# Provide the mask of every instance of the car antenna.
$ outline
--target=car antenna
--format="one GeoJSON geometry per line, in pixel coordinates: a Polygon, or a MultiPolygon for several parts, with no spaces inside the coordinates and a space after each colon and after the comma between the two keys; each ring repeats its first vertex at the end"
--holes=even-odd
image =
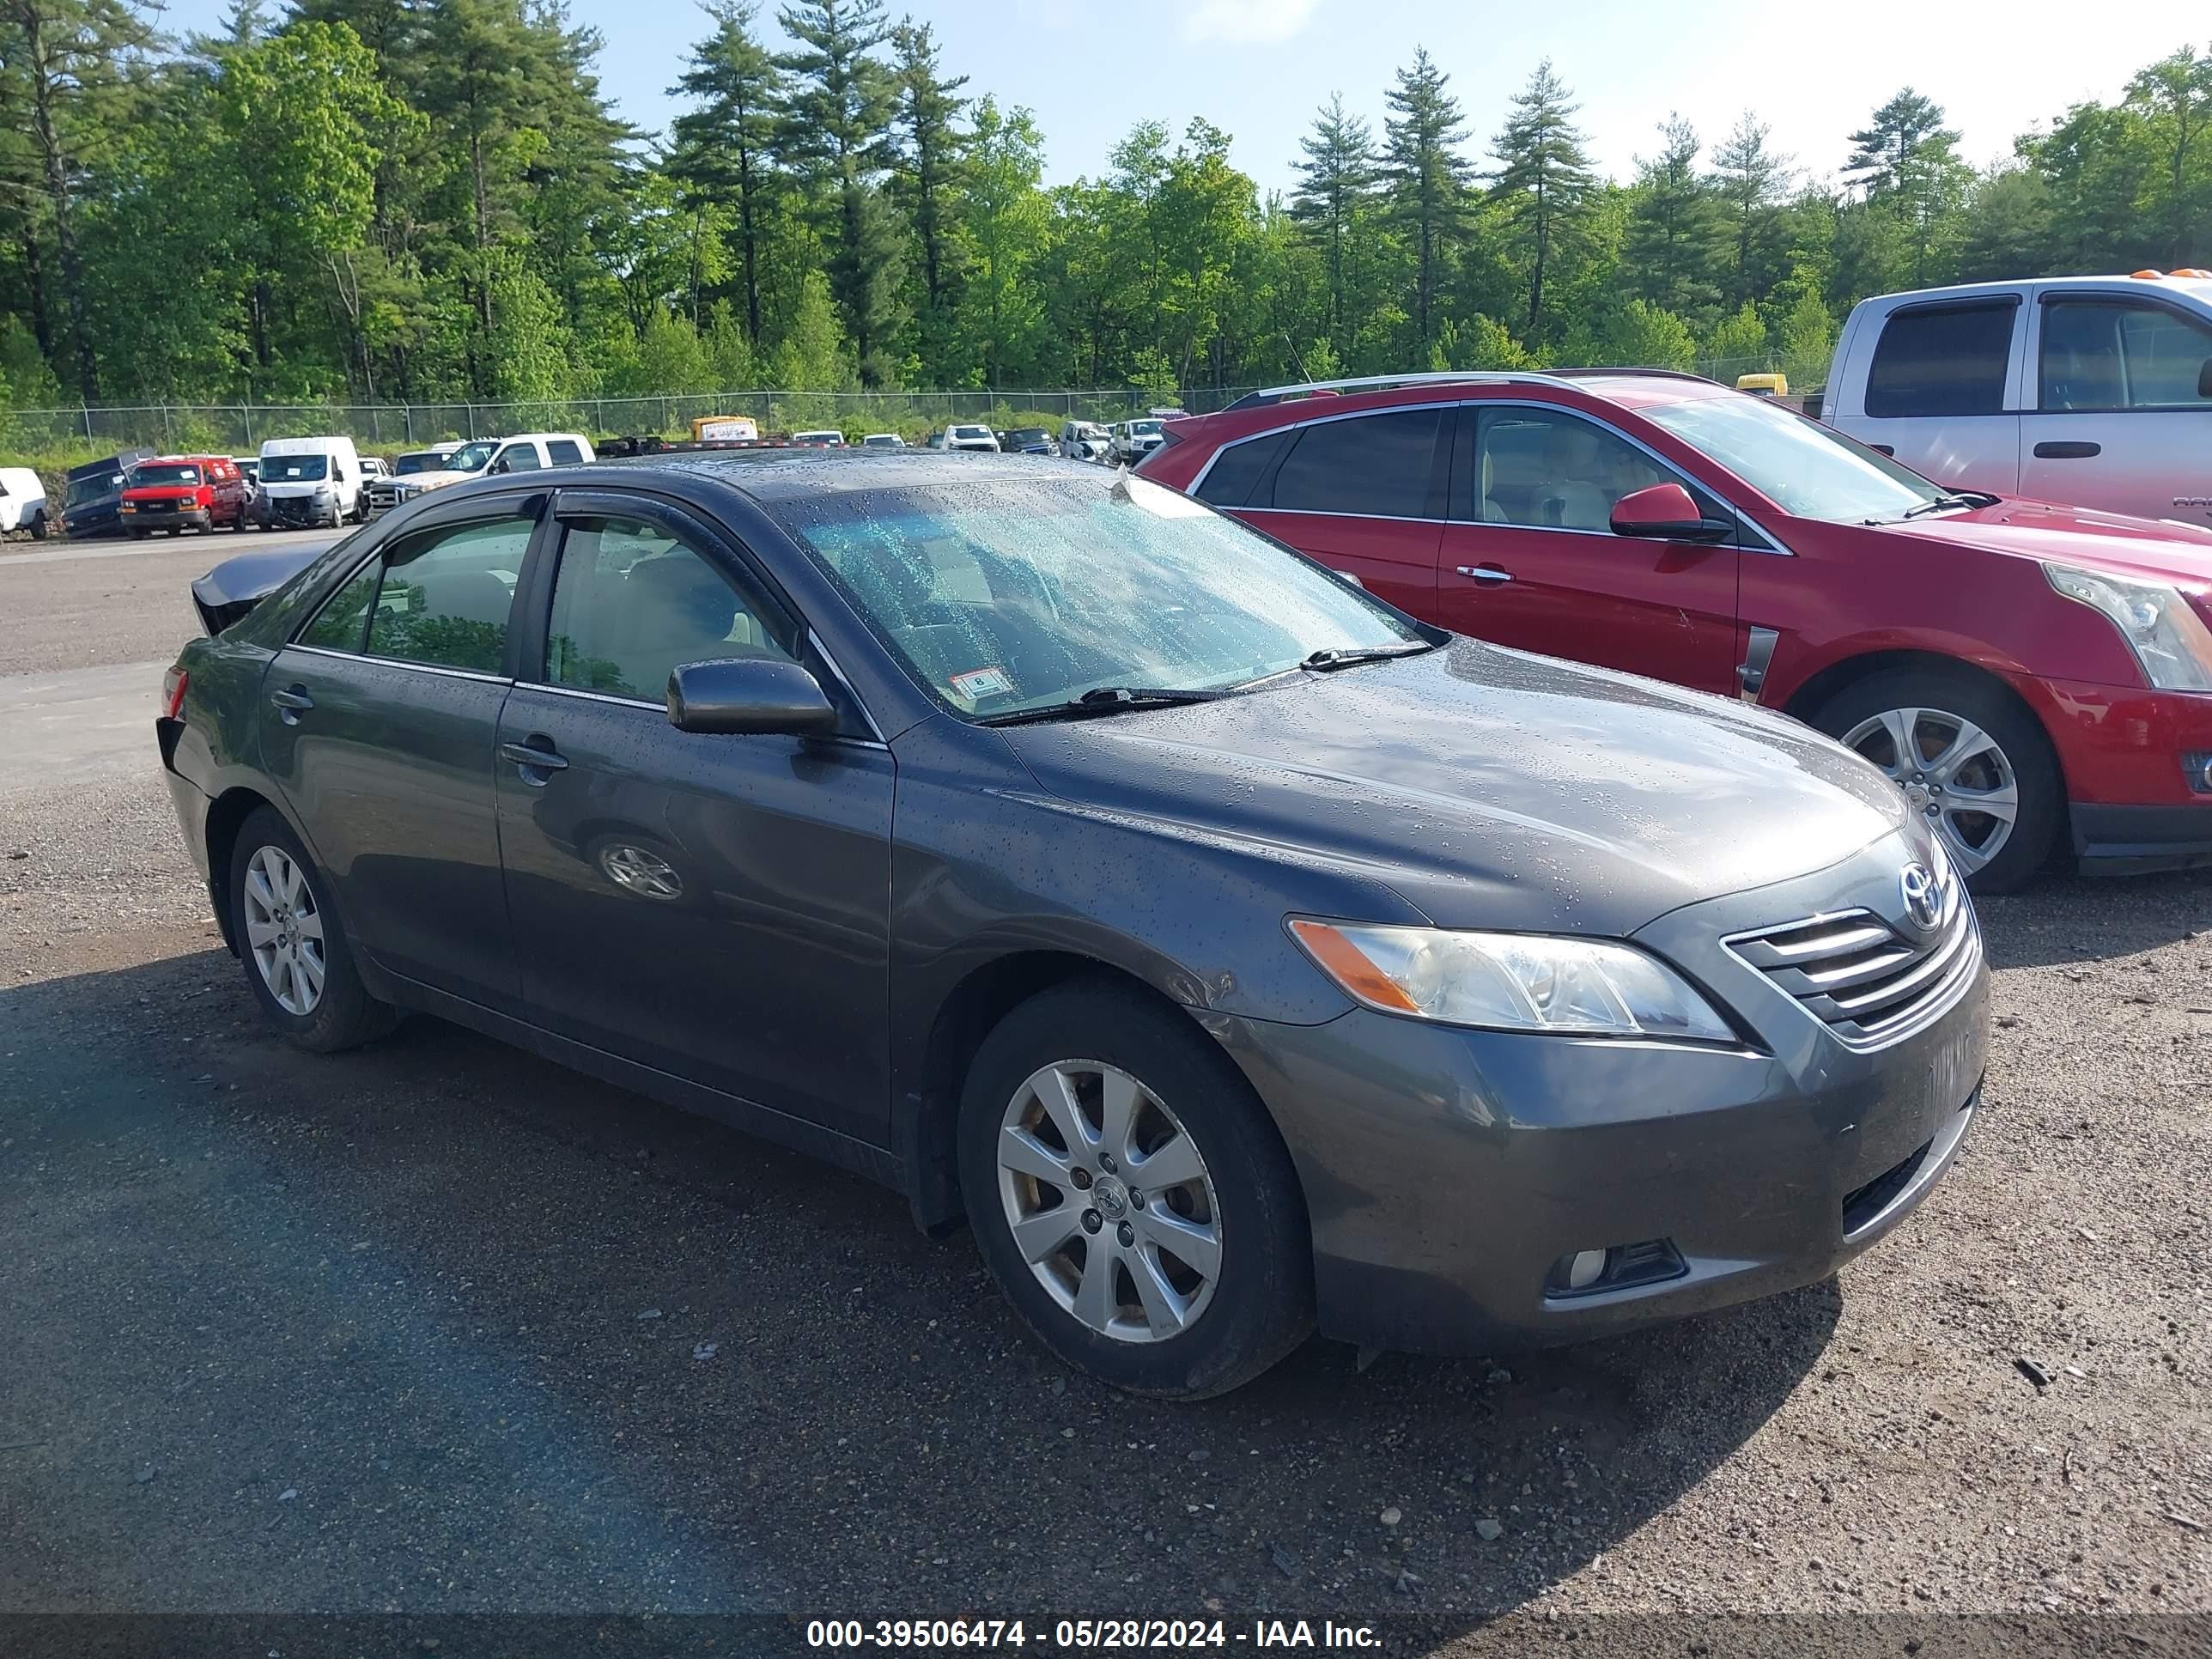
{"type": "Polygon", "coordinates": [[[1297,368],[1302,383],[1311,384],[1312,378],[1304,367],[1302,357],[1287,331],[1283,330],[1281,335],[1297,368]]]}

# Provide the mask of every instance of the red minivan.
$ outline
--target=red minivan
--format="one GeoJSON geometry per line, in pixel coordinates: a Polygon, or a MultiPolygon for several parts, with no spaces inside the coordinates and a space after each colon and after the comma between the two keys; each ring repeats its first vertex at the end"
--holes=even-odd
{"type": "Polygon", "coordinates": [[[242,531],[246,528],[252,493],[240,469],[230,458],[219,456],[161,456],[138,463],[128,472],[119,508],[121,526],[134,538],[143,538],[159,529],[176,533],[187,527],[208,532],[220,525],[242,531]]]}
{"type": "Polygon", "coordinates": [[[2112,872],[2212,863],[2212,530],[1942,488],[1826,426],[1701,378],[1656,370],[1400,376],[1258,392],[1219,413],[1173,422],[1141,469],[1323,562],[1419,617],[1492,642],[1631,672],[1781,708],[1820,727],[1881,767],[1929,820],[1978,891],[2014,888],[2063,850],[2087,869],[2112,872]]]}

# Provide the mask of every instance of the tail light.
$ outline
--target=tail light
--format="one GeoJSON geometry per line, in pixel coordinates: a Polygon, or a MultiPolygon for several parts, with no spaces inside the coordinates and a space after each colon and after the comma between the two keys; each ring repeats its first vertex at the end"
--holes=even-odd
{"type": "Polygon", "coordinates": [[[164,677],[161,693],[163,718],[173,720],[179,719],[188,685],[188,673],[181,665],[173,665],[167,670],[164,677]]]}

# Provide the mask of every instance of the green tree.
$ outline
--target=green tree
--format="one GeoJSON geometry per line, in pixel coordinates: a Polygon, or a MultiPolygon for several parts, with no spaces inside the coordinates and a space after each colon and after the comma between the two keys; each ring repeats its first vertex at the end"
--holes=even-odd
{"type": "Polygon", "coordinates": [[[782,151],[808,173],[816,188],[820,228],[829,248],[828,272],[833,294],[858,354],[862,376],[872,384],[886,384],[893,376],[888,349],[897,327],[900,230],[877,184],[887,156],[887,133],[896,93],[891,71],[876,53],[890,35],[880,0],[795,0],[779,12],[781,26],[800,44],[778,61],[793,78],[781,140],[782,151]]]}
{"type": "Polygon", "coordinates": [[[769,195],[779,187],[772,162],[785,88],[783,72],[754,33],[755,7],[740,0],[719,0],[709,9],[714,32],[690,50],[687,69],[669,93],[694,100],[696,106],[675,117],[668,170],[692,196],[715,204],[731,214],[748,338],[757,343],[763,338],[763,290],[769,195]]]}
{"type": "Polygon", "coordinates": [[[1409,238],[1414,260],[1412,315],[1417,340],[1424,354],[1435,334],[1436,303],[1442,269],[1458,243],[1464,223],[1471,171],[1459,149],[1465,138],[1465,123],[1459,103],[1449,92],[1449,76],[1418,46],[1413,65],[1398,72],[1386,100],[1392,113],[1385,118],[1384,177],[1388,180],[1395,216],[1409,238]]]}
{"type": "Polygon", "coordinates": [[[2140,71],[2130,82],[2125,101],[2143,113],[2161,161],[2163,203],[2145,203],[2164,228],[2167,251],[2161,264],[2176,266],[2201,264],[2197,254],[2212,246],[2207,220],[2212,217],[2212,141],[2206,137],[2212,125],[2212,52],[2201,58],[2191,48],[2184,48],[2140,71]]]}
{"type": "Polygon", "coordinates": [[[1321,252],[1327,276],[1324,320],[1332,360],[1349,347],[1352,333],[1348,282],[1349,246],[1379,178],[1370,126],[1364,120],[1346,112],[1341,94],[1332,94],[1329,102],[1319,110],[1310,132],[1299,139],[1304,159],[1295,166],[1298,181],[1291,198],[1290,214],[1321,252]]]}
{"type": "MultiPolygon", "coordinates": [[[[894,164],[891,177],[892,198],[902,207],[920,255],[920,312],[923,363],[942,380],[949,366],[944,358],[958,271],[954,258],[953,216],[969,140],[957,130],[967,101],[959,95],[969,77],[945,75],[933,27],[907,19],[892,30],[890,39],[895,58],[894,164]]],[[[1026,112],[1020,112],[1024,123],[1035,130],[1026,112]]]]}
{"type": "Polygon", "coordinates": [[[1696,342],[1687,325],[1673,313],[1640,299],[1629,299],[1607,320],[1602,333],[1602,349],[1607,361],[1624,366],[1658,368],[1686,371],[1692,367],[1696,355],[1696,342]]]}
{"type": "Polygon", "coordinates": [[[1720,318],[1706,337],[1701,354],[1718,378],[1729,378],[1762,368],[1769,354],[1769,331],[1755,307],[1747,302],[1735,313],[1720,318]]]}
{"type": "Polygon", "coordinates": [[[1513,100],[1506,122],[1492,143],[1499,166],[1494,176],[1493,191],[1504,207],[1526,277],[1525,339],[1532,341],[1543,337],[1545,283],[1563,243],[1577,231],[1589,213],[1596,184],[1581,133],[1571,120],[1578,108],[1546,58],[1513,100]]]}
{"type": "Polygon", "coordinates": [[[969,148],[960,237],[961,251],[969,272],[961,299],[962,333],[989,387],[1004,384],[1010,362],[1026,366],[1028,347],[1044,315],[1043,303],[1031,274],[1048,234],[1049,209],[1040,186],[1042,167],[1042,141],[1029,110],[1018,108],[1001,113],[994,100],[987,96],[977,105],[969,148]]]}
{"type": "Polygon", "coordinates": [[[1869,205],[1884,209],[1904,227],[1911,252],[1910,279],[1916,284],[1926,283],[1948,216],[1955,210],[1972,173],[1955,154],[1960,133],[1943,126],[1944,112],[1940,105],[1907,87],[1876,110],[1867,127],[1850,135],[1854,149],[1844,167],[1845,179],[1862,186],[1869,205]]]}
{"type": "Polygon", "coordinates": [[[1721,297],[1716,268],[1723,234],[1717,195],[1697,169],[1701,143],[1692,125],[1672,114],[1661,128],[1663,142],[1658,155],[1640,161],[1628,218],[1624,257],[1638,293],[1654,304],[1686,318],[1709,313],[1721,297]]]}
{"type": "Polygon", "coordinates": [[[1714,151],[1710,182],[1717,198],[1719,229],[1727,246],[1723,299],[1740,307],[1765,289],[1779,240],[1779,203],[1790,184],[1790,160],[1771,149],[1769,127],[1747,111],[1714,151]]]}

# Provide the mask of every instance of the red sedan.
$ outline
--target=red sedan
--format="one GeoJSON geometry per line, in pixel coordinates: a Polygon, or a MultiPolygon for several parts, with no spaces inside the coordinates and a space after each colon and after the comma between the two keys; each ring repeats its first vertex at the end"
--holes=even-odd
{"type": "Polygon", "coordinates": [[[2014,887],[2063,848],[2085,867],[2110,872],[2212,863],[2212,530],[1944,489],[1818,422],[1698,378],[1657,371],[1603,371],[1397,377],[1260,392],[1218,414],[1174,422],[1142,469],[1327,563],[1419,617],[1497,643],[1617,668],[1786,709],[1853,747],[1896,780],[1980,891],[2014,887]]]}

